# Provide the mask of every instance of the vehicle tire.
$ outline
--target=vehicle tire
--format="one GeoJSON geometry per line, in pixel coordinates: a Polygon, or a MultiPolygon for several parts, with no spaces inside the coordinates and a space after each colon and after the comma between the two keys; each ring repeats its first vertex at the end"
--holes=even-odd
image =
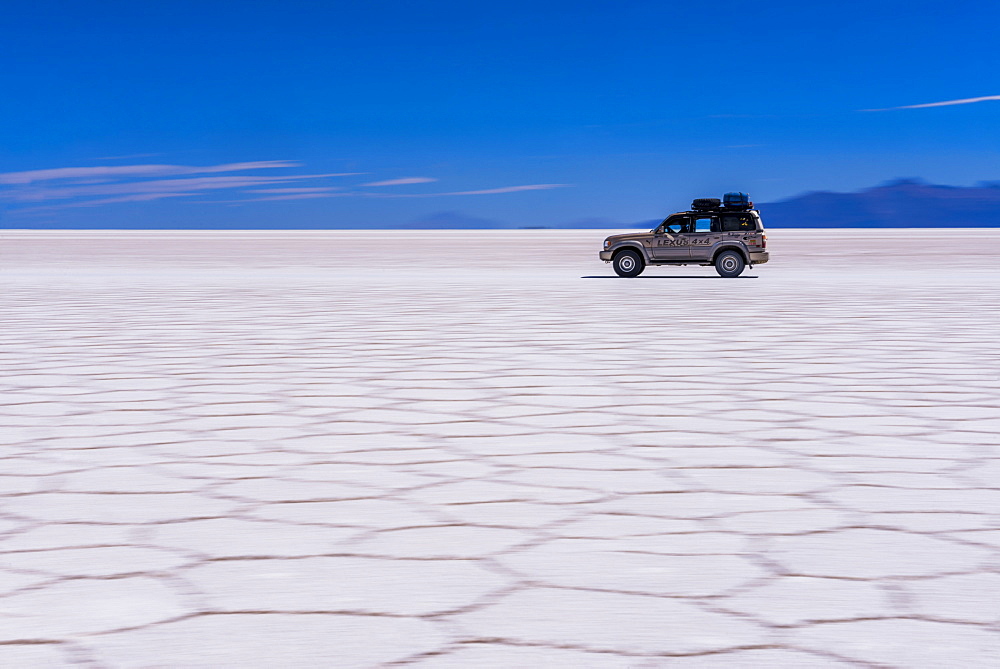
{"type": "Polygon", "coordinates": [[[715,262],[715,266],[718,273],[721,277],[730,278],[738,277],[744,270],[745,266],[745,262],[741,254],[735,251],[724,251],[717,256],[715,262]]]}
{"type": "Polygon", "coordinates": [[[644,268],[644,262],[640,255],[636,251],[630,250],[624,250],[617,254],[613,261],[613,266],[616,273],[622,277],[634,277],[640,275],[644,268]]]}

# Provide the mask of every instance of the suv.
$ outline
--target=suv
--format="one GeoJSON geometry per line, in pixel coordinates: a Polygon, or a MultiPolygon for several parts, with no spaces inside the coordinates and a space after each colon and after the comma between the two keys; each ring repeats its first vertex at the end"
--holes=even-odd
{"type": "Polygon", "coordinates": [[[604,240],[604,250],[599,253],[600,259],[612,263],[616,273],[623,277],[635,277],[642,273],[646,265],[714,265],[721,277],[738,277],[746,267],[768,262],[769,255],[766,249],[766,237],[760,215],[745,193],[730,193],[725,195],[725,204],[714,198],[696,199],[689,211],[672,214],[649,232],[614,235],[604,240]]]}

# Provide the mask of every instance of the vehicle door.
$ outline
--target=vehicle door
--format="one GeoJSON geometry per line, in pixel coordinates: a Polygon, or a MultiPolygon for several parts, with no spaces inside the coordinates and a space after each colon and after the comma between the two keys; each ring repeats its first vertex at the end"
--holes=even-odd
{"type": "Polygon", "coordinates": [[[688,216],[670,216],[662,224],[655,229],[651,243],[651,255],[655,261],[684,261],[689,260],[688,239],[691,222],[688,216]]]}
{"type": "Polygon", "coordinates": [[[759,231],[755,218],[749,213],[721,215],[721,223],[722,235],[725,240],[741,243],[746,246],[748,250],[753,251],[761,250],[763,242],[763,233],[759,231]]]}
{"type": "Polygon", "coordinates": [[[722,238],[719,216],[706,214],[693,217],[692,223],[693,231],[688,234],[689,240],[689,251],[691,259],[695,261],[706,261],[711,259],[713,246],[722,238]]]}

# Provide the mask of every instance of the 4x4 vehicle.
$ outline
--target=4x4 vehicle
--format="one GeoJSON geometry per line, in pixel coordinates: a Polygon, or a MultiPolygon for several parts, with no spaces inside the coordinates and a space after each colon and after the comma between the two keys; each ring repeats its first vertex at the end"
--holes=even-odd
{"type": "Polygon", "coordinates": [[[612,263],[616,273],[623,277],[639,276],[647,265],[714,265],[721,277],[737,277],[748,267],[768,262],[769,258],[763,224],[759,213],[745,193],[727,193],[724,205],[718,198],[695,199],[691,210],[672,214],[649,232],[614,235],[605,239],[604,248],[599,255],[600,259],[612,263]]]}

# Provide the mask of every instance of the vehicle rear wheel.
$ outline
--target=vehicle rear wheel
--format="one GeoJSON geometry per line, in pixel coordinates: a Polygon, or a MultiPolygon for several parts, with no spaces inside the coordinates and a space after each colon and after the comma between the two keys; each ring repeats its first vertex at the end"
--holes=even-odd
{"type": "Polygon", "coordinates": [[[616,273],[622,277],[634,277],[639,275],[644,269],[644,263],[638,252],[631,250],[624,250],[616,255],[613,261],[613,266],[616,273]]]}
{"type": "Polygon", "coordinates": [[[735,251],[724,251],[717,256],[715,263],[716,270],[720,276],[728,278],[734,278],[739,276],[744,270],[745,266],[745,262],[741,254],[735,251]]]}

